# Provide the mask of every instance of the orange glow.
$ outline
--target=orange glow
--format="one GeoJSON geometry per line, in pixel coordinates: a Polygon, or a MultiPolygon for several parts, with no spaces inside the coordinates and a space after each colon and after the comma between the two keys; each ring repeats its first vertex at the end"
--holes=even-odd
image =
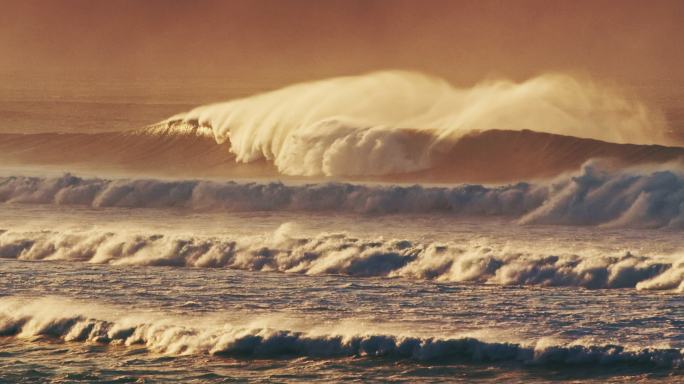
{"type": "Polygon", "coordinates": [[[354,0],[320,2],[307,0],[159,1],[116,0],[103,2],[82,0],[34,1],[11,0],[3,2],[0,14],[0,71],[55,71],[73,73],[88,71],[137,77],[161,73],[173,76],[213,75],[273,82],[281,85],[295,81],[388,68],[415,69],[445,77],[454,82],[474,82],[490,75],[500,75],[520,80],[548,70],[579,71],[603,77],[641,81],[655,79],[684,80],[683,58],[679,37],[684,36],[684,1],[601,0],[597,1],[442,1],[438,0],[392,1],[354,0]]]}

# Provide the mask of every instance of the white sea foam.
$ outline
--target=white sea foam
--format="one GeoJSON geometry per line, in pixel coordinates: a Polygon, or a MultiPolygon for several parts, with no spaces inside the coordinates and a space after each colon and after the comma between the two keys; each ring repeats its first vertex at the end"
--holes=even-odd
{"type": "Polygon", "coordinates": [[[597,288],[635,288],[647,290],[682,290],[684,286],[684,259],[677,255],[661,255],[639,256],[628,253],[609,254],[599,251],[588,251],[578,254],[549,250],[492,244],[481,240],[459,243],[423,243],[406,240],[377,238],[361,239],[342,233],[322,233],[311,237],[299,236],[290,224],[285,224],[272,234],[227,238],[100,231],[96,230],[59,232],[51,231],[22,232],[6,231],[0,234],[0,257],[9,259],[78,261],[101,264],[194,267],[219,267],[257,271],[274,271],[312,275],[333,274],[414,279],[428,279],[447,282],[467,282],[504,285],[534,285],[597,288]]]}
{"type": "Polygon", "coordinates": [[[684,351],[672,348],[627,347],[619,345],[588,345],[575,342],[558,344],[542,339],[525,343],[483,341],[471,336],[442,336],[420,337],[407,334],[381,333],[359,329],[350,330],[342,324],[317,325],[313,319],[294,328],[287,328],[287,323],[253,319],[234,323],[212,319],[172,316],[165,314],[136,313],[130,309],[119,309],[56,298],[31,299],[10,297],[0,299],[0,335],[25,339],[46,338],[71,342],[88,342],[121,344],[127,346],[143,346],[152,352],[170,355],[208,354],[241,358],[275,358],[302,357],[321,358],[362,357],[411,359],[421,361],[506,362],[530,365],[587,365],[591,366],[624,365],[679,369],[682,365],[684,351]]]}
{"type": "Polygon", "coordinates": [[[548,182],[524,183],[500,186],[464,185],[449,187],[359,185],[340,183],[289,185],[278,183],[243,183],[188,180],[184,181],[170,181],[147,179],[85,179],[69,175],[48,178],[15,176],[0,178],[0,204],[43,204],[76,205],[95,207],[178,208],[224,211],[328,211],[373,214],[412,213],[439,213],[473,216],[497,216],[508,217],[522,224],[598,225],[620,227],[654,228],[663,227],[680,228],[684,226],[684,176],[678,167],[612,170],[604,169],[599,163],[588,162],[577,175],[565,175],[548,182]]]}

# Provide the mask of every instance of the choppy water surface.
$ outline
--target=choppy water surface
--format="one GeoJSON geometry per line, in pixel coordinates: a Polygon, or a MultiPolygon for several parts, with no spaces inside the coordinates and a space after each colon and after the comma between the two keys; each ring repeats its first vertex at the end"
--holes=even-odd
{"type": "Polygon", "coordinates": [[[224,88],[233,81],[208,80],[202,88],[150,94],[142,82],[133,94],[116,81],[108,97],[98,96],[91,82],[43,87],[39,91],[9,86],[0,109],[0,382],[397,382],[637,382],[678,383],[684,381],[684,175],[680,109],[661,111],[595,83],[551,73],[519,83],[501,80],[464,88],[428,75],[401,71],[382,72],[310,82],[218,104],[214,100],[251,91],[224,88]],[[51,89],[69,89],[70,95],[49,95],[51,89]]]}
{"type": "Polygon", "coordinates": [[[588,227],[524,226],[497,219],[462,219],[445,216],[368,216],[289,213],[232,214],[163,209],[82,208],[73,210],[55,205],[3,205],[0,242],[0,318],[2,381],[132,381],[139,380],[228,381],[232,380],[279,381],[311,380],[541,382],[556,379],[615,382],[636,380],[674,382],[682,380],[684,305],[679,287],[677,252],[682,245],[677,232],[666,230],[637,231],[588,227]],[[648,282],[677,280],[670,288],[648,282]],[[200,265],[196,261],[209,254],[214,262],[200,265]]]}

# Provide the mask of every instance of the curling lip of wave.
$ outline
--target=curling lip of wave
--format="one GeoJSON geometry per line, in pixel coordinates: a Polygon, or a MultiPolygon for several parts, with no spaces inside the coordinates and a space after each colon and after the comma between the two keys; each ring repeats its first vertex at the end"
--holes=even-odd
{"type": "Polygon", "coordinates": [[[226,103],[200,107],[150,127],[134,131],[91,134],[0,134],[0,162],[7,165],[69,166],[73,169],[138,175],[251,178],[330,176],[345,179],[421,182],[508,182],[553,176],[575,169],[590,158],[609,157],[629,164],[667,161],[684,158],[684,148],[652,145],[674,143],[666,137],[666,125],[659,116],[640,105],[599,88],[564,76],[542,76],[523,83],[490,82],[467,89],[457,89],[438,79],[409,72],[380,72],[369,75],[313,82],[226,103]]]}
{"type": "Polygon", "coordinates": [[[521,83],[505,81],[486,82],[468,89],[455,88],[441,79],[418,73],[402,71],[384,71],[364,75],[335,78],[299,84],[242,99],[199,107],[189,112],[172,117],[160,125],[185,131],[198,126],[205,135],[209,129],[218,143],[228,142],[238,162],[249,162],[261,159],[272,161],[280,173],[291,175],[314,176],[350,176],[398,174],[428,169],[462,137],[473,132],[500,129],[515,131],[528,130],[617,143],[652,144],[672,144],[667,135],[667,125],[663,117],[636,101],[627,99],[589,82],[562,75],[543,75],[521,83]]]}
{"type": "Polygon", "coordinates": [[[128,180],[84,179],[67,174],[61,177],[49,178],[14,176],[0,178],[0,203],[53,204],[98,207],[177,207],[186,209],[240,211],[322,211],[355,212],[371,214],[414,213],[440,213],[479,216],[500,216],[512,218],[522,224],[598,225],[608,226],[653,228],[665,227],[684,228],[684,175],[676,168],[627,169],[617,170],[606,167],[601,162],[588,162],[576,176],[564,175],[548,182],[524,183],[494,187],[471,185],[443,187],[360,185],[337,183],[295,185],[199,181],[128,180]]]}
{"type": "Polygon", "coordinates": [[[684,357],[682,350],[671,348],[629,348],[619,345],[584,345],[574,344],[546,345],[542,341],[529,345],[501,342],[485,342],[472,337],[417,337],[402,335],[363,333],[345,334],[338,331],[299,331],[258,326],[225,325],[201,328],[196,321],[190,326],[167,320],[140,318],[130,315],[124,318],[100,319],[91,316],[80,306],[57,300],[37,300],[27,303],[9,299],[0,300],[0,335],[27,338],[45,337],[71,342],[83,341],[119,344],[130,346],[141,345],[154,352],[171,355],[210,354],[220,356],[258,358],[308,357],[314,358],[369,357],[426,361],[507,362],[536,366],[638,366],[648,369],[681,369],[684,357]]]}
{"type": "Polygon", "coordinates": [[[312,275],[333,274],[367,277],[394,277],[412,279],[427,279],[449,282],[467,282],[506,285],[574,286],[593,289],[606,288],[636,288],[642,290],[675,290],[684,293],[684,258],[656,259],[628,254],[621,256],[557,254],[536,250],[509,249],[475,242],[462,244],[444,243],[423,244],[404,240],[360,239],[341,233],[324,233],[311,237],[296,237],[291,224],[284,224],[271,235],[241,237],[229,239],[154,234],[148,235],[105,232],[100,231],[70,232],[37,231],[33,232],[0,231],[0,258],[28,260],[60,260],[127,265],[215,267],[257,271],[274,271],[312,275]]]}

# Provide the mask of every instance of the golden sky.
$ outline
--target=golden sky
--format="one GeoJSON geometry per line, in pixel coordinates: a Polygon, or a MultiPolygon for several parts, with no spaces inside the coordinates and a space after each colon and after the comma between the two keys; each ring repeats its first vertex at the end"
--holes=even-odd
{"type": "Polygon", "coordinates": [[[471,1],[423,0],[228,0],[224,1],[178,0],[3,0],[0,15],[0,71],[7,74],[43,73],[77,75],[84,73],[137,77],[156,75],[171,77],[216,76],[234,78],[244,82],[272,81],[278,85],[301,80],[387,68],[417,69],[445,77],[454,82],[471,83],[488,76],[504,76],[521,79],[550,70],[573,71],[618,81],[643,82],[652,80],[684,81],[684,50],[681,45],[684,34],[684,0],[475,0],[471,1]]]}

